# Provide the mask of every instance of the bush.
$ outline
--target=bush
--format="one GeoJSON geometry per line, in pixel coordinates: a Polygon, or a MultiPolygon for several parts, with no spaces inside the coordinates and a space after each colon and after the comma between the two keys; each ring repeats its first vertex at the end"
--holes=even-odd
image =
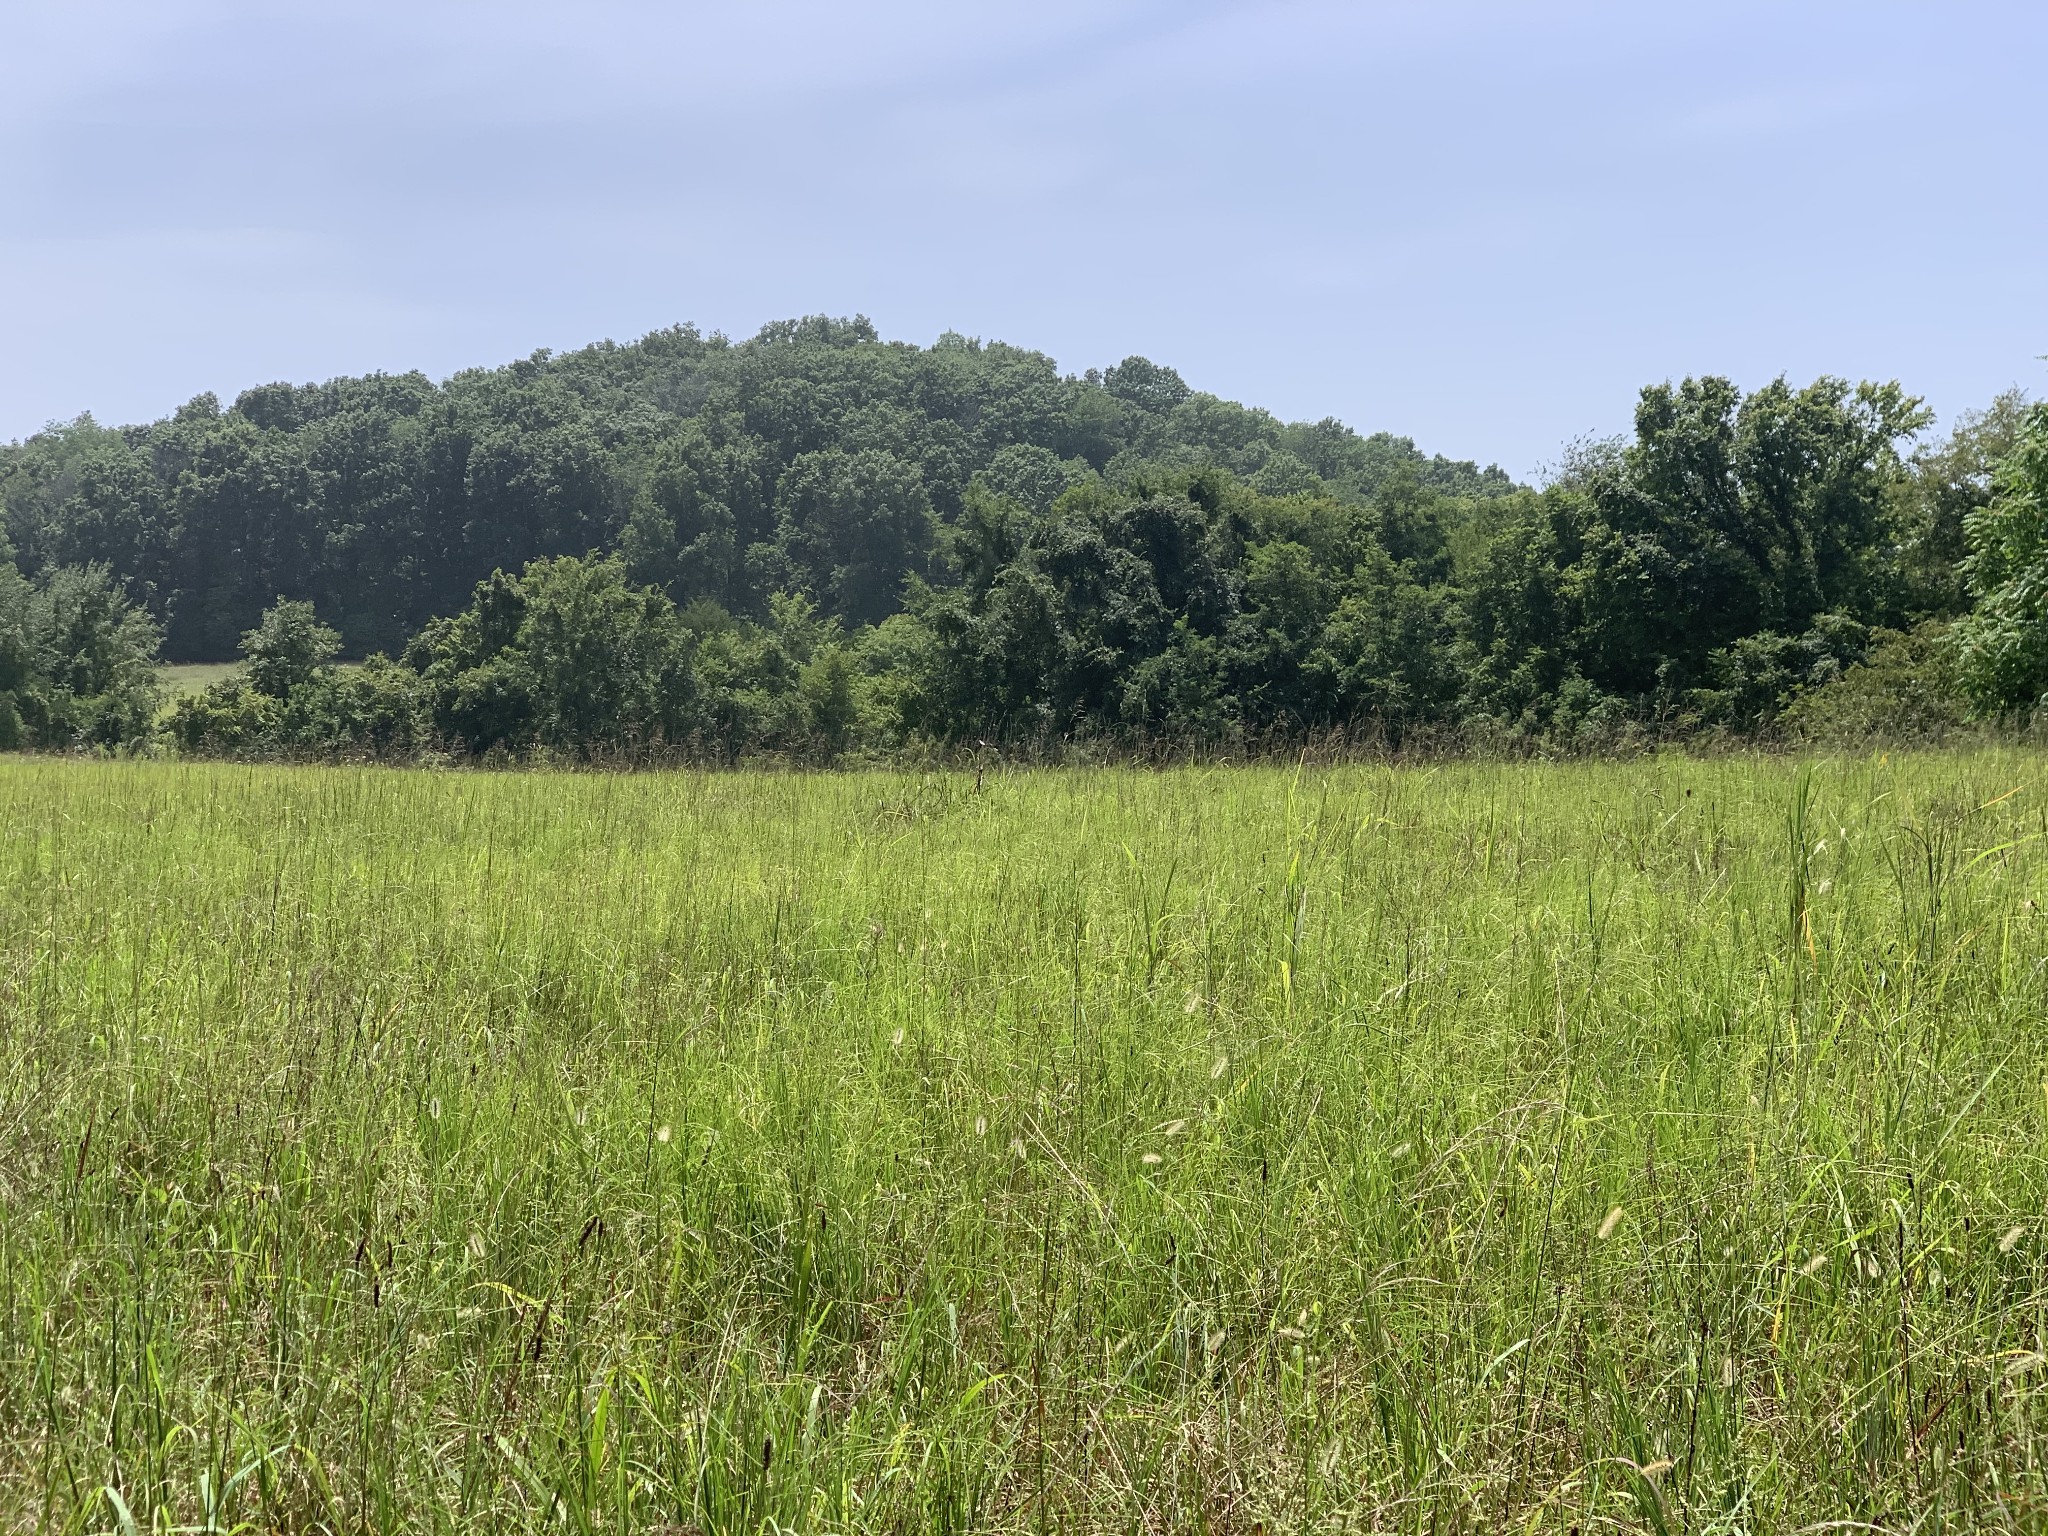
{"type": "Polygon", "coordinates": [[[1966,725],[1967,706],[1958,684],[1954,648],[1946,625],[1929,621],[1908,633],[1874,630],[1866,659],[1792,701],[1779,722],[1787,739],[1819,745],[1932,744],[1952,735],[1966,725]]]}
{"type": "Polygon", "coordinates": [[[258,626],[242,635],[239,648],[246,660],[248,681],[260,693],[276,699],[285,699],[324,670],[339,651],[340,634],[317,621],[313,603],[280,599],[262,614],[258,626]]]}
{"type": "Polygon", "coordinates": [[[176,747],[187,754],[226,757],[269,756],[279,751],[283,702],[254,688],[245,677],[233,677],[214,684],[199,693],[179,698],[164,719],[162,731],[176,747]]]}
{"type": "Polygon", "coordinates": [[[1747,636],[1711,654],[1708,665],[1712,686],[1692,691],[1686,700],[1697,724],[1749,732],[1767,729],[1804,690],[1825,686],[1865,657],[1870,631],[1863,625],[1840,614],[1823,614],[1806,633],[1795,637],[1769,631],[1747,636]]]}
{"type": "Polygon", "coordinates": [[[1965,528],[1971,550],[1965,572],[1980,601],[1976,610],[1956,625],[1954,638],[1959,686],[1981,715],[2003,715],[2035,709],[2048,695],[2048,402],[2033,407],[2012,454],[1995,471],[1996,493],[1989,505],[1967,517],[1965,528]]]}
{"type": "Polygon", "coordinates": [[[118,747],[145,738],[161,698],[154,665],[160,635],[146,614],[131,605],[104,567],[57,567],[32,583],[9,562],[0,561],[0,749],[118,747]]]}
{"type": "Polygon", "coordinates": [[[338,668],[331,663],[339,641],[334,631],[318,623],[311,604],[280,599],[241,640],[248,670],[177,702],[162,721],[162,731],[179,750],[196,755],[247,758],[319,756],[380,760],[411,760],[430,745],[419,675],[377,654],[358,667],[338,668]]]}
{"type": "Polygon", "coordinates": [[[498,572],[476,587],[469,609],[429,625],[407,648],[405,662],[421,679],[422,699],[438,735],[473,755],[541,746],[584,755],[640,751],[684,740],[693,726],[694,682],[690,665],[693,637],[669,598],[654,588],[629,585],[621,558],[536,560],[517,577],[498,572]]]}

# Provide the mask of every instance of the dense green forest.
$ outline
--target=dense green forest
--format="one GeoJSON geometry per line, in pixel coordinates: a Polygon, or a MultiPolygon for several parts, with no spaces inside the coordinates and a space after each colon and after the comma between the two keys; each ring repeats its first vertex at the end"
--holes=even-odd
{"type": "Polygon", "coordinates": [[[104,428],[86,417],[0,449],[0,746],[170,744],[198,753],[382,755],[525,753],[823,758],[982,742],[1017,748],[1274,745],[1322,736],[1590,748],[1684,735],[1825,729],[1928,734],[1974,717],[2024,716],[2048,688],[2048,412],[2008,394],[1941,433],[1900,384],[1774,381],[1747,395],[1718,377],[1644,388],[1629,439],[1576,445],[1541,489],[1330,420],[1296,424],[1204,393],[1146,359],[1067,376],[1044,354],[947,335],[930,348],[880,341],[870,323],[811,317],[736,343],[686,327],[432,382],[417,373],[248,389],[225,411],[211,394],[146,427],[104,428]],[[161,714],[148,662],[248,658],[244,674],[161,714]]]}

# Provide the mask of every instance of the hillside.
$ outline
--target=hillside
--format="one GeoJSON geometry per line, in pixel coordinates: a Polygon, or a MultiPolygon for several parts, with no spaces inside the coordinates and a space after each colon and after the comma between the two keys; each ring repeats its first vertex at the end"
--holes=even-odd
{"type": "Polygon", "coordinates": [[[83,419],[0,450],[0,508],[13,560],[0,563],[0,745],[124,747],[154,732],[199,755],[481,756],[532,752],[706,760],[871,758],[982,741],[1065,751],[1068,744],[1275,746],[1323,735],[1598,750],[1701,733],[1926,738],[1976,715],[2023,717],[2048,690],[2047,409],[2008,394],[1935,437],[1930,413],[1897,382],[1775,381],[1747,393],[1716,376],[1643,387],[1630,438],[1578,445],[1543,489],[1328,419],[1305,425],[1189,389],[1175,370],[1135,357],[1105,371],[1063,376],[1044,354],[947,335],[929,349],[880,340],[867,322],[817,318],[768,326],[742,344],[683,328],[432,382],[417,374],[249,389],[225,412],[210,395],[151,425],[113,430],[83,419]],[[255,666],[158,718],[148,662],[219,663],[242,652],[255,666]],[[378,653],[395,659],[344,674],[329,663],[378,653]]]}
{"type": "Polygon", "coordinates": [[[417,372],[248,388],[226,409],[204,394],[160,422],[114,429],[85,418],[0,450],[5,531],[23,568],[104,562],[165,625],[165,656],[181,663],[224,660],[277,596],[312,600],[352,654],[396,650],[430,617],[459,609],[482,577],[546,556],[622,550],[636,578],[662,584],[679,603],[709,597],[737,616],[762,616],[774,590],[808,590],[850,623],[874,621],[899,608],[906,575],[927,575],[974,479],[1042,509],[1068,485],[1143,469],[1219,466],[1269,494],[1316,492],[1363,501],[1397,475],[1445,495],[1493,494],[1510,488],[1501,471],[1425,456],[1406,438],[1360,435],[1332,419],[1304,425],[1189,389],[1175,371],[1135,357],[1105,371],[1063,375],[1045,354],[948,335],[929,348],[880,340],[868,321],[815,318],[769,325],[739,344],[686,327],[458,374],[438,385],[417,372]]]}

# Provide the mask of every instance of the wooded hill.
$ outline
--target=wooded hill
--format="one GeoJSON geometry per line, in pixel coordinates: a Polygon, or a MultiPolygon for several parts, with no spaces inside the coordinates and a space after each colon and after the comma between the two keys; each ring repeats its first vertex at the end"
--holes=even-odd
{"type": "Polygon", "coordinates": [[[208,394],[147,427],[104,428],[87,417],[0,449],[0,507],[15,566],[12,675],[19,734],[41,743],[133,737],[136,708],[79,705],[96,684],[67,655],[52,590],[100,590],[143,609],[174,660],[299,657],[186,709],[176,734],[191,750],[669,749],[702,755],[892,749],[913,740],[1275,740],[1339,728],[1398,740],[1418,729],[1583,744],[1630,734],[1756,729],[1879,652],[1902,688],[1943,719],[2030,706],[2048,680],[2033,599],[2008,593],[1952,638],[1938,633],[2041,558],[2025,474],[2046,433],[2041,412],[2008,395],[1936,438],[1927,412],[1897,384],[1774,381],[1748,395],[1716,377],[1645,388],[1630,440],[1580,445],[1543,490],[1334,421],[1295,423],[1197,391],[1147,359],[1067,376],[1044,354],[947,335],[930,348],[881,341],[868,321],[814,318],[771,325],[741,344],[683,327],[432,382],[418,373],[252,388],[225,410],[208,394]],[[326,661],[385,651],[373,705],[337,695],[371,685],[326,661]]]}
{"type": "Polygon", "coordinates": [[[1422,456],[1407,439],[1359,436],[1335,421],[1289,427],[1266,413],[1191,391],[1174,371],[1136,358],[1101,373],[1063,377],[1045,354],[948,335],[930,348],[880,341],[868,321],[815,318],[772,325],[739,345],[689,327],[458,374],[439,386],[418,373],[250,388],[226,410],[206,394],[150,426],[106,429],[85,418],[0,452],[6,532],[24,569],[103,561],[164,624],[168,659],[228,660],[262,609],[280,595],[313,600],[352,654],[398,650],[427,619],[461,608],[478,580],[544,556],[622,550],[636,579],[661,584],[679,603],[707,597],[737,616],[764,616],[771,592],[810,591],[827,612],[859,625],[898,610],[906,576],[935,574],[940,531],[958,521],[973,479],[1039,513],[1067,486],[1144,469],[1220,466],[1267,494],[1323,493],[1367,501],[1393,478],[1461,497],[1511,488],[1502,472],[1422,456]]]}

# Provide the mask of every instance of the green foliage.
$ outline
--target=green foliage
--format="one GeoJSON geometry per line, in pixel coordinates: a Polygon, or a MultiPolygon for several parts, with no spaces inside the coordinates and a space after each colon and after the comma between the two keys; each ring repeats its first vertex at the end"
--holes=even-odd
{"type": "Polygon", "coordinates": [[[1967,526],[1970,516],[1992,500],[1996,466],[2016,448],[2029,416],[2025,395],[2014,389],[2000,395],[1985,410],[1964,412],[1952,433],[1913,456],[1907,475],[1896,484],[1891,521],[1898,550],[1891,608],[1904,623],[1951,619],[1968,611],[1972,601],[1965,577],[1969,553],[1967,526]]]}
{"type": "Polygon", "coordinates": [[[821,647],[799,673],[797,688],[807,711],[809,728],[818,741],[828,762],[839,757],[849,744],[859,718],[858,677],[853,660],[845,648],[835,643],[821,647]]]}
{"type": "Polygon", "coordinates": [[[623,560],[560,558],[533,562],[517,578],[498,573],[478,586],[466,611],[429,625],[408,647],[404,662],[419,675],[422,698],[439,735],[473,754],[538,746],[576,753],[631,753],[681,739],[688,729],[692,690],[688,633],[665,594],[628,585],[623,560]]]}
{"type": "Polygon", "coordinates": [[[253,685],[245,676],[234,676],[176,700],[162,721],[162,732],[182,753],[211,758],[313,758],[409,763],[437,748],[420,696],[420,677],[380,654],[355,667],[318,669],[282,699],[253,685]]]}
{"type": "Polygon", "coordinates": [[[254,689],[244,677],[235,676],[213,684],[200,691],[176,699],[163,720],[163,732],[181,751],[192,754],[231,758],[273,756],[286,752],[290,746],[282,729],[283,703],[273,696],[254,689]]]}
{"type": "Polygon", "coordinates": [[[1821,615],[1804,635],[1789,636],[1767,631],[1741,638],[1707,658],[1708,685],[1691,693],[1688,702],[1703,724],[1751,732],[1767,727],[1804,689],[1825,687],[1864,660],[1871,636],[1865,626],[1842,615],[1821,615]]]}
{"type": "Polygon", "coordinates": [[[868,449],[854,453],[831,449],[797,456],[778,484],[778,569],[788,573],[787,587],[817,595],[831,611],[856,623],[877,621],[896,609],[904,579],[922,565],[934,541],[930,498],[918,470],[886,450],[868,449]]]}
{"type": "Polygon", "coordinates": [[[1964,570],[1978,601],[1976,609],[1956,626],[1957,668],[1962,687],[1981,714],[1999,715],[2035,709],[2048,694],[2048,402],[2032,407],[2008,455],[1997,463],[1992,500],[1967,516],[1965,526],[1970,552],[1964,570]]]}
{"type": "Polygon", "coordinates": [[[334,667],[336,632],[317,622],[311,604],[281,600],[263,613],[258,626],[244,636],[245,669],[177,699],[160,724],[164,736],[186,754],[242,758],[299,757],[410,760],[429,750],[433,740],[425,719],[420,677],[379,654],[356,667],[334,667]]]}
{"type": "Polygon", "coordinates": [[[1699,708],[1739,724],[1761,722],[1787,686],[1806,681],[1812,665],[1840,650],[1829,630],[1873,622],[1890,596],[1889,507],[1904,468],[1900,448],[1929,418],[1897,385],[1857,385],[1826,377],[1799,391],[1780,380],[1744,398],[1727,380],[1707,377],[1643,390],[1633,442],[1590,445],[1576,454],[1543,497],[1507,511],[1476,566],[1466,607],[1472,662],[1467,708],[1519,730],[1540,732],[1569,690],[1647,724],[1675,724],[1699,708]]]}
{"type": "Polygon", "coordinates": [[[1909,632],[1873,631],[1864,659],[1794,699],[1779,719],[1783,731],[1791,740],[1835,746],[1934,744],[1953,737],[1966,727],[1966,702],[1955,678],[1955,649],[1942,622],[1929,620],[1909,632]]]}
{"type": "Polygon", "coordinates": [[[1865,632],[1963,616],[1961,680],[1987,713],[2022,713],[2048,684],[2048,649],[2028,596],[2022,404],[2010,395],[1916,452],[1928,414],[1896,384],[1775,381],[1749,394],[1714,376],[1644,389],[1629,439],[1579,445],[1543,491],[1329,420],[1296,424],[1192,389],[1175,370],[1137,356],[1105,371],[1062,377],[1043,355],[949,334],[928,349],[882,342],[868,322],[810,318],[737,343],[684,328],[430,383],[414,375],[249,390],[227,411],[208,395],[152,426],[110,432],[85,419],[0,450],[0,503],[27,570],[96,557],[166,617],[174,655],[221,655],[247,630],[255,692],[296,708],[295,725],[230,691],[176,725],[188,749],[444,752],[823,761],[989,742],[1034,751],[1260,750],[1327,737],[1580,752],[1714,733],[1768,734],[1782,709],[1860,660],[1865,632]],[[412,729],[383,706],[343,704],[335,644],[352,654],[387,649],[414,675],[412,729]],[[357,717],[378,720],[375,745],[338,735],[357,717]]]}
{"type": "MultiPolygon", "coordinates": [[[[1867,631],[1892,591],[1875,563],[1897,437],[1918,418],[1895,389],[1774,388],[1744,402],[1721,380],[1646,392],[1638,441],[1584,449],[1551,489],[1469,500],[1431,490],[1413,464],[1388,467],[1367,501],[1303,489],[1273,497],[1218,467],[1099,476],[1038,450],[1011,449],[970,482],[942,536],[899,458],[821,450],[800,457],[784,482],[777,545],[754,544],[748,560],[787,579],[749,618],[700,593],[684,611],[633,577],[649,556],[557,557],[480,583],[465,611],[428,625],[405,650],[426,725],[413,736],[470,758],[497,751],[738,761],[758,755],[821,761],[948,743],[991,742],[1055,752],[1077,745],[1255,748],[1331,733],[1399,746],[1412,738],[1577,751],[1632,749],[1666,734],[1768,732],[1787,705],[1863,660],[1867,631]],[[845,610],[877,612],[900,584],[909,608],[848,630],[845,610]],[[1753,627],[1770,614],[1803,620],[1800,631],[1753,627]]],[[[265,619],[278,655],[306,656],[303,604],[265,619]]],[[[283,726],[201,726],[192,706],[179,740],[241,744],[283,726]]],[[[1141,399],[1171,387],[1149,374],[1141,399]]]]}
{"type": "Polygon", "coordinates": [[[1045,515],[1065,492],[1094,480],[1096,474],[1083,458],[1061,459],[1049,449],[1033,444],[1014,444],[997,451],[985,468],[975,473],[970,486],[1039,515],[1045,515]]]}
{"type": "Polygon", "coordinates": [[[146,614],[128,602],[104,566],[59,566],[30,581],[9,561],[0,558],[0,749],[111,748],[134,742],[146,733],[160,697],[155,668],[159,633],[146,614]]]}
{"type": "Polygon", "coordinates": [[[931,555],[974,483],[1035,513],[1109,467],[1218,466],[1292,494],[1323,482],[1334,494],[1367,495],[1395,471],[1447,493],[1485,495],[1507,486],[1500,471],[1421,455],[1406,438],[1359,436],[1335,421],[1296,426],[1192,390],[1172,371],[1136,357],[1105,373],[1063,377],[1043,353],[949,335],[928,349],[881,341],[868,321],[812,318],[769,325],[742,343],[686,327],[457,375],[438,385],[414,373],[251,388],[225,409],[209,394],[156,423],[112,431],[85,417],[0,450],[0,509],[27,571],[92,560],[107,564],[167,625],[169,654],[182,661],[224,660],[276,593],[315,602],[350,654],[400,650],[429,620],[456,612],[491,571],[594,550],[622,553],[634,581],[658,586],[680,605],[705,597],[758,622],[775,591],[798,591],[850,624],[876,623],[902,608],[906,576],[932,574],[931,555]]]}
{"type": "Polygon", "coordinates": [[[257,627],[243,635],[239,648],[246,662],[246,677],[257,692],[274,699],[284,700],[327,667],[339,650],[339,633],[317,621],[312,603],[280,599],[263,613],[257,627]]]}

